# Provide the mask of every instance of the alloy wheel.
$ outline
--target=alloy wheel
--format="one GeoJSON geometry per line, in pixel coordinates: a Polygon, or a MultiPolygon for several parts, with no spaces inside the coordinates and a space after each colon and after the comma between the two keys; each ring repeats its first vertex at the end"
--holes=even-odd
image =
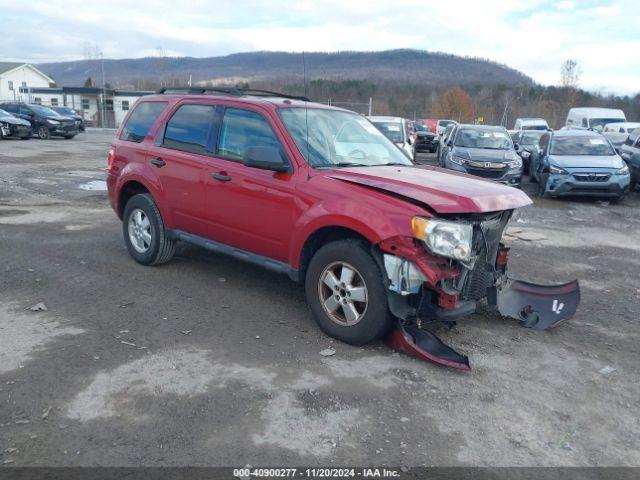
{"type": "Polygon", "coordinates": [[[360,322],[366,313],[368,302],[368,294],[367,287],[361,274],[351,265],[345,262],[338,261],[330,264],[323,270],[318,282],[318,293],[321,304],[325,312],[332,321],[342,326],[352,326],[360,322]]]}
{"type": "Polygon", "coordinates": [[[129,240],[136,251],[140,253],[144,253],[149,250],[152,239],[152,233],[151,224],[145,212],[140,209],[136,209],[131,212],[128,223],[129,240]]]}

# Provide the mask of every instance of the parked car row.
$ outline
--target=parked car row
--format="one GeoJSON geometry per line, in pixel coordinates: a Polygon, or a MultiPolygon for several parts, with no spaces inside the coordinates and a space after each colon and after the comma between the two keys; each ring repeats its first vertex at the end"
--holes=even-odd
{"type": "Polygon", "coordinates": [[[77,135],[80,131],[84,131],[84,123],[79,115],[74,110],[67,107],[45,107],[41,105],[9,102],[10,103],[0,103],[0,138],[11,137],[29,139],[34,134],[41,139],[48,139],[55,136],[71,139],[77,135]]]}

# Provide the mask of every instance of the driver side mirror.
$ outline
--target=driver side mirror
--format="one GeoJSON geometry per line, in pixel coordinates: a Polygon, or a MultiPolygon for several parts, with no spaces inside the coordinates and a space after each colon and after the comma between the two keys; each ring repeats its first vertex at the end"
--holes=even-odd
{"type": "Polygon", "coordinates": [[[289,164],[283,157],[279,149],[274,147],[260,146],[253,146],[246,148],[244,156],[244,165],[248,167],[279,172],[288,172],[292,170],[289,164]]]}

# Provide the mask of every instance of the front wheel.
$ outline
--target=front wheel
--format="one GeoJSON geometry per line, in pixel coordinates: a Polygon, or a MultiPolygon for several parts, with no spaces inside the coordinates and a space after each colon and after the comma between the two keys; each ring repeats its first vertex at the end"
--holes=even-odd
{"type": "Polygon", "coordinates": [[[393,318],[389,312],[386,289],[383,283],[382,273],[370,253],[366,244],[360,240],[351,239],[333,242],[321,247],[311,259],[305,278],[305,287],[307,302],[315,320],[323,331],[330,336],[351,345],[363,345],[380,338],[389,331],[393,324],[393,318]]]}
{"type": "Polygon", "coordinates": [[[46,140],[50,138],[50,131],[48,127],[44,126],[40,126],[37,131],[38,135],[40,139],[46,140]]]}
{"type": "Polygon", "coordinates": [[[175,240],[168,238],[160,212],[151,195],[147,194],[139,194],[132,197],[127,203],[124,210],[122,226],[125,243],[130,254],[138,263],[145,265],[157,265],[168,262],[172,258],[175,251],[175,240]]]}

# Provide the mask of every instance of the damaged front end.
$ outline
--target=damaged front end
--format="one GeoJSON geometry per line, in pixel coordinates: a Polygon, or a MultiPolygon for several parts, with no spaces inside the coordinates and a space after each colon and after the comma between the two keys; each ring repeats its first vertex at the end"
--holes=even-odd
{"type": "Polygon", "coordinates": [[[393,237],[377,244],[377,256],[385,272],[390,310],[398,320],[398,325],[386,341],[392,348],[415,357],[463,370],[470,370],[468,357],[456,351],[442,342],[432,330],[438,324],[453,328],[458,318],[474,313],[478,303],[484,300],[491,306],[496,306],[501,315],[516,319],[524,327],[542,330],[550,329],[575,314],[580,297],[578,281],[556,286],[543,286],[509,278],[507,265],[509,249],[500,241],[512,214],[511,210],[497,213],[462,216],[445,220],[423,219],[418,228],[425,230],[425,237],[435,229],[429,223],[443,224],[443,236],[456,239],[467,238],[467,243],[451,247],[433,240],[420,237],[418,231],[414,237],[393,237]],[[446,230],[450,225],[463,225],[464,228],[446,230]],[[442,252],[446,252],[451,258],[443,257],[442,252]]]}

